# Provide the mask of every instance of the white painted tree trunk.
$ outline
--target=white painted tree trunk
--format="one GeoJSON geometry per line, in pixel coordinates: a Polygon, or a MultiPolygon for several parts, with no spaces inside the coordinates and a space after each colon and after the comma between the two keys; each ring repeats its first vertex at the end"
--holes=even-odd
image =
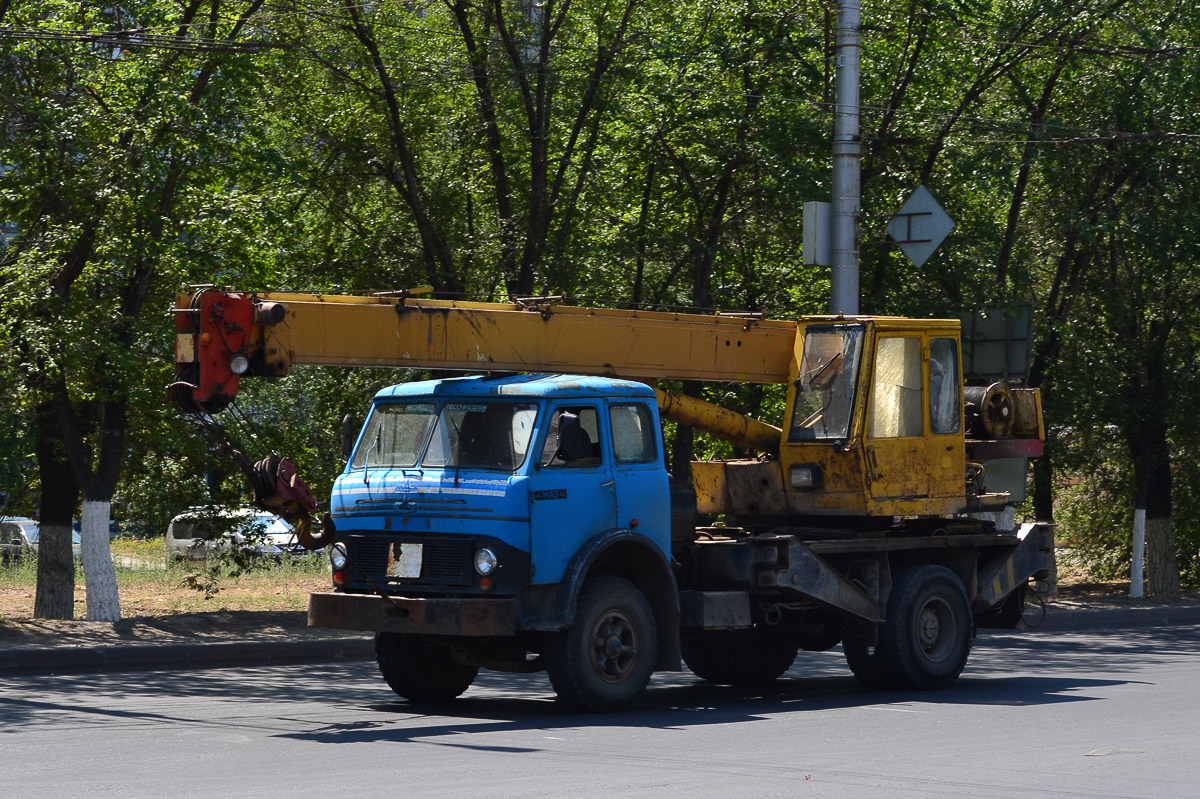
{"type": "Polygon", "coordinates": [[[120,620],[119,594],[109,540],[109,526],[111,502],[84,500],[82,504],[81,527],[81,550],[86,590],[86,619],[90,621],[107,621],[114,622],[120,620]]]}
{"type": "Polygon", "coordinates": [[[1134,511],[1130,594],[1130,598],[1141,598],[1144,594],[1144,580],[1143,576],[1145,545],[1146,519],[1146,508],[1139,508],[1134,511]]]}
{"type": "Polygon", "coordinates": [[[1178,562],[1178,550],[1171,517],[1166,517],[1147,517],[1145,524],[1146,553],[1145,558],[1145,591],[1148,596],[1158,598],[1169,598],[1179,596],[1180,586],[1178,562]]]}

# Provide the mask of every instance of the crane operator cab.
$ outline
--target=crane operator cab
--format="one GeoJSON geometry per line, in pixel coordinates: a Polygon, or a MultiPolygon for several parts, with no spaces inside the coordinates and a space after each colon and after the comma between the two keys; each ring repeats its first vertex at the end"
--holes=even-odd
{"type": "Polygon", "coordinates": [[[880,317],[813,317],[800,322],[779,461],[735,461],[694,465],[701,512],[732,514],[739,524],[755,528],[777,524],[780,517],[839,517],[838,527],[876,526],[894,517],[924,517],[973,512],[1005,506],[1008,494],[984,492],[980,477],[989,458],[1041,455],[1041,407],[1036,390],[995,386],[963,388],[960,323],[956,320],[920,320],[880,317]],[[971,421],[973,391],[987,393],[1010,423],[1001,435],[994,435],[971,421]]]}

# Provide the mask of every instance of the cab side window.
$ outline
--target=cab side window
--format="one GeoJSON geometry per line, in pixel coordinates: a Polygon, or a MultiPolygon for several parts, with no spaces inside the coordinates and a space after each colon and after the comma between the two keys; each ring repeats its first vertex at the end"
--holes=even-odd
{"type": "Polygon", "coordinates": [[[657,457],[657,429],[653,422],[653,416],[645,405],[637,403],[610,405],[610,420],[613,439],[614,460],[618,463],[645,463],[655,461],[657,457]]]}
{"type": "Polygon", "coordinates": [[[548,468],[593,466],[602,464],[599,418],[596,408],[589,406],[572,406],[556,408],[551,418],[540,460],[541,465],[548,468]]]}
{"type": "Polygon", "coordinates": [[[874,385],[868,413],[868,436],[872,438],[892,438],[921,436],[923,432],[923,393],[920,337],[880,337],[877,343],[874,367],[874,385]]]}
{"type": "Polygon", "coordinates": [[[957,352],[954,339],[944,338],[933,338],[930,343],[929,385],[931,430],[935,434],[958,433],[961,428],[962,398],[957,352]]]}

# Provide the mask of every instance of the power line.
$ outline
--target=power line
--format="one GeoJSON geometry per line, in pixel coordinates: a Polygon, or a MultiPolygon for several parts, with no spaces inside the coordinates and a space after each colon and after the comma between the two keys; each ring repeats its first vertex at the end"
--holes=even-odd
{"type": "Polygon", "coordinates": [[[65,29],[21,28],[0,25],[0,40],[52,41],[100,45],[116,48],[145,48],[188,52],[255,53],[268,49],[292,49],[291,45],[259,40],[245,41],[216,39],[183,35],[168,35],[148,33],[149,29],[128,29],[104,32],[65,29]]]}
{"type": "MultiPolygon", "coordinates": [[[[263,40],[241,41],[152,33],[156,28],[139,28],[99,33],[87,31],[2,27],[0,38],[91,43],[117,47],[141,47],[199,52],[256,53],[271,50],[286,59],[299,59],[329,67],[338,63],[336,58],[294,45],[263,40]]],[[[832,104],[814,98],[790,97],[782,94],[670,84],[657,89],[646,86],[646,80],[636,84],[621,75],[608,75],[601,78],[582,77],[616,87],[624,94],[679,101],[700,97],[763,101],[808,106],[822,114],[830,113],[832,104]]],[[[927,111],[864,105],[860,108],[864,114],[889,113],[902,118],[948,121],[1003,131],[1027,128],[1029,123],[1025,118],[1011,120],[964,115],[948,111],[927,111]]],[[[390,62],[420,72],[420,79],[405,75],[403,81],[412,85],[443,86],[455,84],[468,85],[474,78],[463,71],[469,64],[464,62],[437,67],[411,59],[393,58],[390,62]]],[[[1185,139],[1197,135],[1187,132],[1153,132],[1146,134],[1130,134],[1059,123],[1044,123],[1040,129],[1062,133],[1091,134],[1055,140],[1066,143],[1085,143],[1114,140],[1115,136],[1141,136],[1146,140],[1162,133],[1165,139],[1185,139]]],[[[643,64],[654,62],[667,63],[688,59],[698,61],[708,56],[724,54],[714,50],[700,50],[678,55],[665,54],[652,47],[630,56],[643,64]]],[[[530,73],[506,60],[507,68],[489,71],[492,76],[513,78],[530,73]]],[[[576,69],[580,75],[587,71],[587,65],[556,66],[555,75],[561,77],[576,69]]],[[[366,62],[355,59],[341,62],[351,70],[369,68],[366,62]]],[[[739,65],[779,63],[766,59],[739,60],[739,65]]],[[[398,29],[428,33],[425,26],[395,25],[398,29]]],[[[353,95],[354,91],[336,93],[330,91],[320,92],[321,96],[353,95]]],[[[288,12],[328,18],[327,12],[288,12]]],[[[448,30],[443,36],[457,39],[458,33],[448,30]]],[[[810,35],[813,31],[806,29],[800,35],[810,35]]],[[[1002,42],[1006,45],[1025,46],[1011,42],[1002,42]]],[[[579,51],[594,52],[580,46],[579,51]]],[[[1179,52],[1174,49],[1154,52],[1179,52]]]]}

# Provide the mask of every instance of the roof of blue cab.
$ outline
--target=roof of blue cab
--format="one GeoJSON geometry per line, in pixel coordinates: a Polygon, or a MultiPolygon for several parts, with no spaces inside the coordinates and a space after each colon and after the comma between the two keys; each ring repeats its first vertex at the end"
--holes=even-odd
{"type": "Polygon", "coordinates": [[[559,399],[566,398],[627,397],[654,398],[653,389],[643,383],[612,378],[568,375],[545,375],[534,374],[499,377],[473,376],[403,383],[380,390],[375,396],[376,400],[422,397],[483,397],[487,396],[559,399]]]}

